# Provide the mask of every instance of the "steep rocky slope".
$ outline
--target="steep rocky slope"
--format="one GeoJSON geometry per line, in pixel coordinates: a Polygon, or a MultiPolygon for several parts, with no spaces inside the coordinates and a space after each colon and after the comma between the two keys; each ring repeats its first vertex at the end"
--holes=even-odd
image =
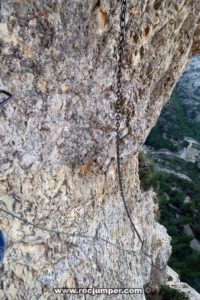
{"type": "MultiPolygon", "coordinates": [[[[37,1],[3,0],[1,4],[1,13],[0,36],[1,62],[0,87],[13,93],[16,99],[7,106],[0,109],[0,206],[41,226],[64,232],[82,232],[88,235],[96,235],[116,243],[121,247],[135,251],[134,255],[120,250],[113,245],[102,241],[47,233],[19,221],[1,212],[0,225],[7,239],[7,254],[1,269],[1,299],[48,299],[49,294],[54,299],[52,287],[128,287],[140,287],[149,282],[152,288],[166,279],[166,268],[161,271],[152,267],[148,258],[141,253],[141,245],[137,237],[133,234],[118,192],[115,153],[115,122],[114,105],[116,100],[115,89],[120,5],[119,1],[74,0],[69,2],[48,0],[37,1]]],[[[128,1],[127,28],[125,56],[123,67],[123,82],[126,98],[123,107],[121,132],[123,137],[121,141],[121,154],[123,158],[123,170],[127,203],[138,230],[144,239],[146,251],[153,256],[153,261],[157,268],[165,267],[170,254],[169,238],[164,227],[155,222],[154,215],[157,208],[153,200],[153,193],[141,191],[138,175],[138,160],[137,153],[157,119],[164,104],[167,100],[176,81],[184,69],[190,55],[199,14],[198,1],[141,1],[128,1]]],[[[113,299],[144,299],[144,295],[129,296],[119,295],[113,299]]],[[[85,299],[84,296],[71,296],[71,299],[85,299]]],[[[198,39],[195,37],[195,49],[198,49],[198,39]]]]}

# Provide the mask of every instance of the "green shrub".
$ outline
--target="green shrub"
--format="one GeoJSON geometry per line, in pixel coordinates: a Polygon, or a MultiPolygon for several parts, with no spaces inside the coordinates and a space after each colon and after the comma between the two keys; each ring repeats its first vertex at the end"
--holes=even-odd
{"type": "Polygon", "coordinates": [[[149,300],[189,300],[188,296],[184,293],[180,291],[170,287],[166,285],[161,285],[161,286],[158,292],[147,295],[146,294],[146,299],[149,300]]]}
{"type": "Polygon", "coordinates": [[[147,153],[141,152],[139,154],[139,176],[142,188],[146,191],[148,190],[152,187],[155,189],[157,189],[157,174],[155,166],[150,158],[147,153]]]}
{"type": "Polygon", "coordinates": [[[200,220],[199,216],[200,208],[200,189],[198,173],[195,165],[189,162],[185,162],[177,158],[173,162],[174,166],[179,167],[185,174],[189,174],[193,182],[189,182],[172,174],[168,174],[157,170],[155,163],[148,154],[141,152],[139,156],[139,165],[140,169],[139,171],[141,186],[146,190],[153,188],[156,192],[159,205],[159,219],[158,221],[166,227],[168,233],[172,238],[171,242],[172,246],[172,254],[168,263],[180,276],[181,280],[186,282],[198,291],[200,291],[200,265],[200,254],[190,248],[190,243],[192,238],[184,234],[183,227],[184,224],[190,224],[191,227],[197,239],[200,239],[200,220]],[[188,203],[184,203],[184,201],[186,196],[190,196],[192,202],[188,203]],[[169,205],[172,204],[180,211],[177,218],[177,211],[169,205]]]}

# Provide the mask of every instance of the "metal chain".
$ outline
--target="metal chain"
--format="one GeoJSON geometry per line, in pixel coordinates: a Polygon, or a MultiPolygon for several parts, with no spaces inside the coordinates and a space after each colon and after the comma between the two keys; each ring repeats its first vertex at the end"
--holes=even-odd
{"type": "Polygon", "coordinates": [[[124,191],[122,174],[121,169],[120,144],[120,127],[121,113],[120,115],[121,109],[121,102],[122,104],[125,97],[122,88],[122,67],[124,58],[125,36],[126,31],[125,28],[126,25],[125,22],[127,7],[127,0],[121,0],[120,26],[119,42],[118,49],[118,53],[117,76],[117,86],[116,93],[117,97],[116,104],[115,109],[116,107],[116,148],[118,179],[120,192],[127,216],[131,224],[132,229],[134,234],[136,234],[142,246],[141,249],[142,253],[147,257],[151,259],[151,263],[152,267],[159,269],[161,271],[167,267],[165,265],[162,269],[153,264],[152,260],[153,258],[152,256],[148,254],[143,250],[144,244],[144,242],[135,225],[131,217],[125,198],[124,191]]]}

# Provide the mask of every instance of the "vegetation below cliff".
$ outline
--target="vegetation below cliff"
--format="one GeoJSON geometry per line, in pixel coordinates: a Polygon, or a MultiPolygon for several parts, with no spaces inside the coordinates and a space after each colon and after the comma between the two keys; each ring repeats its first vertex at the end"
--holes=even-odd
{"type": "Polygon", "coordinates": [[[160,290],[156,292],[151,294],[147,294],[146,297],[147,300],[181,300],[189,300],[188,296],[186,295],[182,292],[172,288],[168,286],[162,285],[160,288],[160,290]]]}
{"type": "Polygon", "coordinates": [[[168,233],[172,238],[172,255],[169,261],[169,265],[180,274],[181,280],[187,282],[198,291],[200,291],[200,183],[200,101],[199,103],[200,89],[199,79],[200,75],[200,58],[197,56],[192,59],[184,73],[180,79],[173,92],[170,100],[164,108],[156,126],[152,130],[146,142],[145,153],[140,153],[140,177],[143,188],[146,190],[153,187],[156,192],[160,210],[159,220],[167,229],[168,233]]]}
{"type": "Polygon", "coordinates": [[[200,272],[199,268],[200,264],[200,252],[197,251],[191,248],[191,242],[194,238],[193,236],[189,236],[185,231],[184,225],[189,225],[196,238],[196,239],[200,239],[199,222],[200,202],[199,204],[200,186],[197,185],[197,180],[189,183],[185,180],[179,178],[175,175],[166,173],[157,169],[157,167],[148,154],[140,153],[140,177],[141,183],[144,189],[147,190],[151,187],[153,187],[157,194],[157,199],[160,209],[160,214],[158,217],[158,221],[166,227],[169,235],[172,237],[172,254],[169,261],[169,265],[180,275],[181,280],[187,282],[198,291],[200,291],[200,272]],[[189,193],[193,201],[186,204],[184,200],[189,193]]]}

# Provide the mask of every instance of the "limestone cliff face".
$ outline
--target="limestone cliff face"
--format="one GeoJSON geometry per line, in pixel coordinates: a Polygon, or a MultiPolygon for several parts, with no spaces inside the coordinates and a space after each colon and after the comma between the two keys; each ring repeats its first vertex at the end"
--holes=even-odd
{"type": "MultiPolygon", "coordinates": [[[[1,5],[0,41],[1,61],[0,87],[13,93],[15,97],[12,103],[0,109],[0,206],[43,227],[64,232],[80,232],[92,236],[97,235],[127,249],[132,249],[136,254],[131,254],[120,250],[115,246],[102,241],[47,233],[27,225],[0,212],[0,226],[6,235],[7,243],[7,252],[1,271],[0,299],[57,299],[53,292],[52,287],[141,287],[148,282],[153,287],[165,280],[166,274],[165,269],[161,272],[151,266],[148,258],[141,254],[141,244],[133,234],[118,191],[115,152],[115,121],[114,106],[116,99],[115,91],[120,4],[117,0],[98,1],[26,0],[2,0],[1,5]]],[[[199,9],[197,0],[146,1],[129,0],[128,5],[125,59],[123,67],[123,85],[126,96],[121,123],[121,154],[123,158],[123,170],[127,203],[136,226],[144,240],[146,251],[153,256],[153,260],[158,268],[165,266],[171,251],[168,237],[165,228],[155,222],[155,214],[158,208],[154,202],[154,192],[141,192],[138,174],[138,151],[155,123],[177,80],[184,69],[193,48],[198,49],[198,40],[195,34],[195,46],[193,46],[193,38],[197,28],[199,9]]],[[[132,296],[115,295],[113,299],[144,299],[144,295],[132,296]]],[[[72,296],[66,299],[85,299],[84,296],[72,296]]],[[[104,299],[104,295],[97,298],[104,299]]]]}

